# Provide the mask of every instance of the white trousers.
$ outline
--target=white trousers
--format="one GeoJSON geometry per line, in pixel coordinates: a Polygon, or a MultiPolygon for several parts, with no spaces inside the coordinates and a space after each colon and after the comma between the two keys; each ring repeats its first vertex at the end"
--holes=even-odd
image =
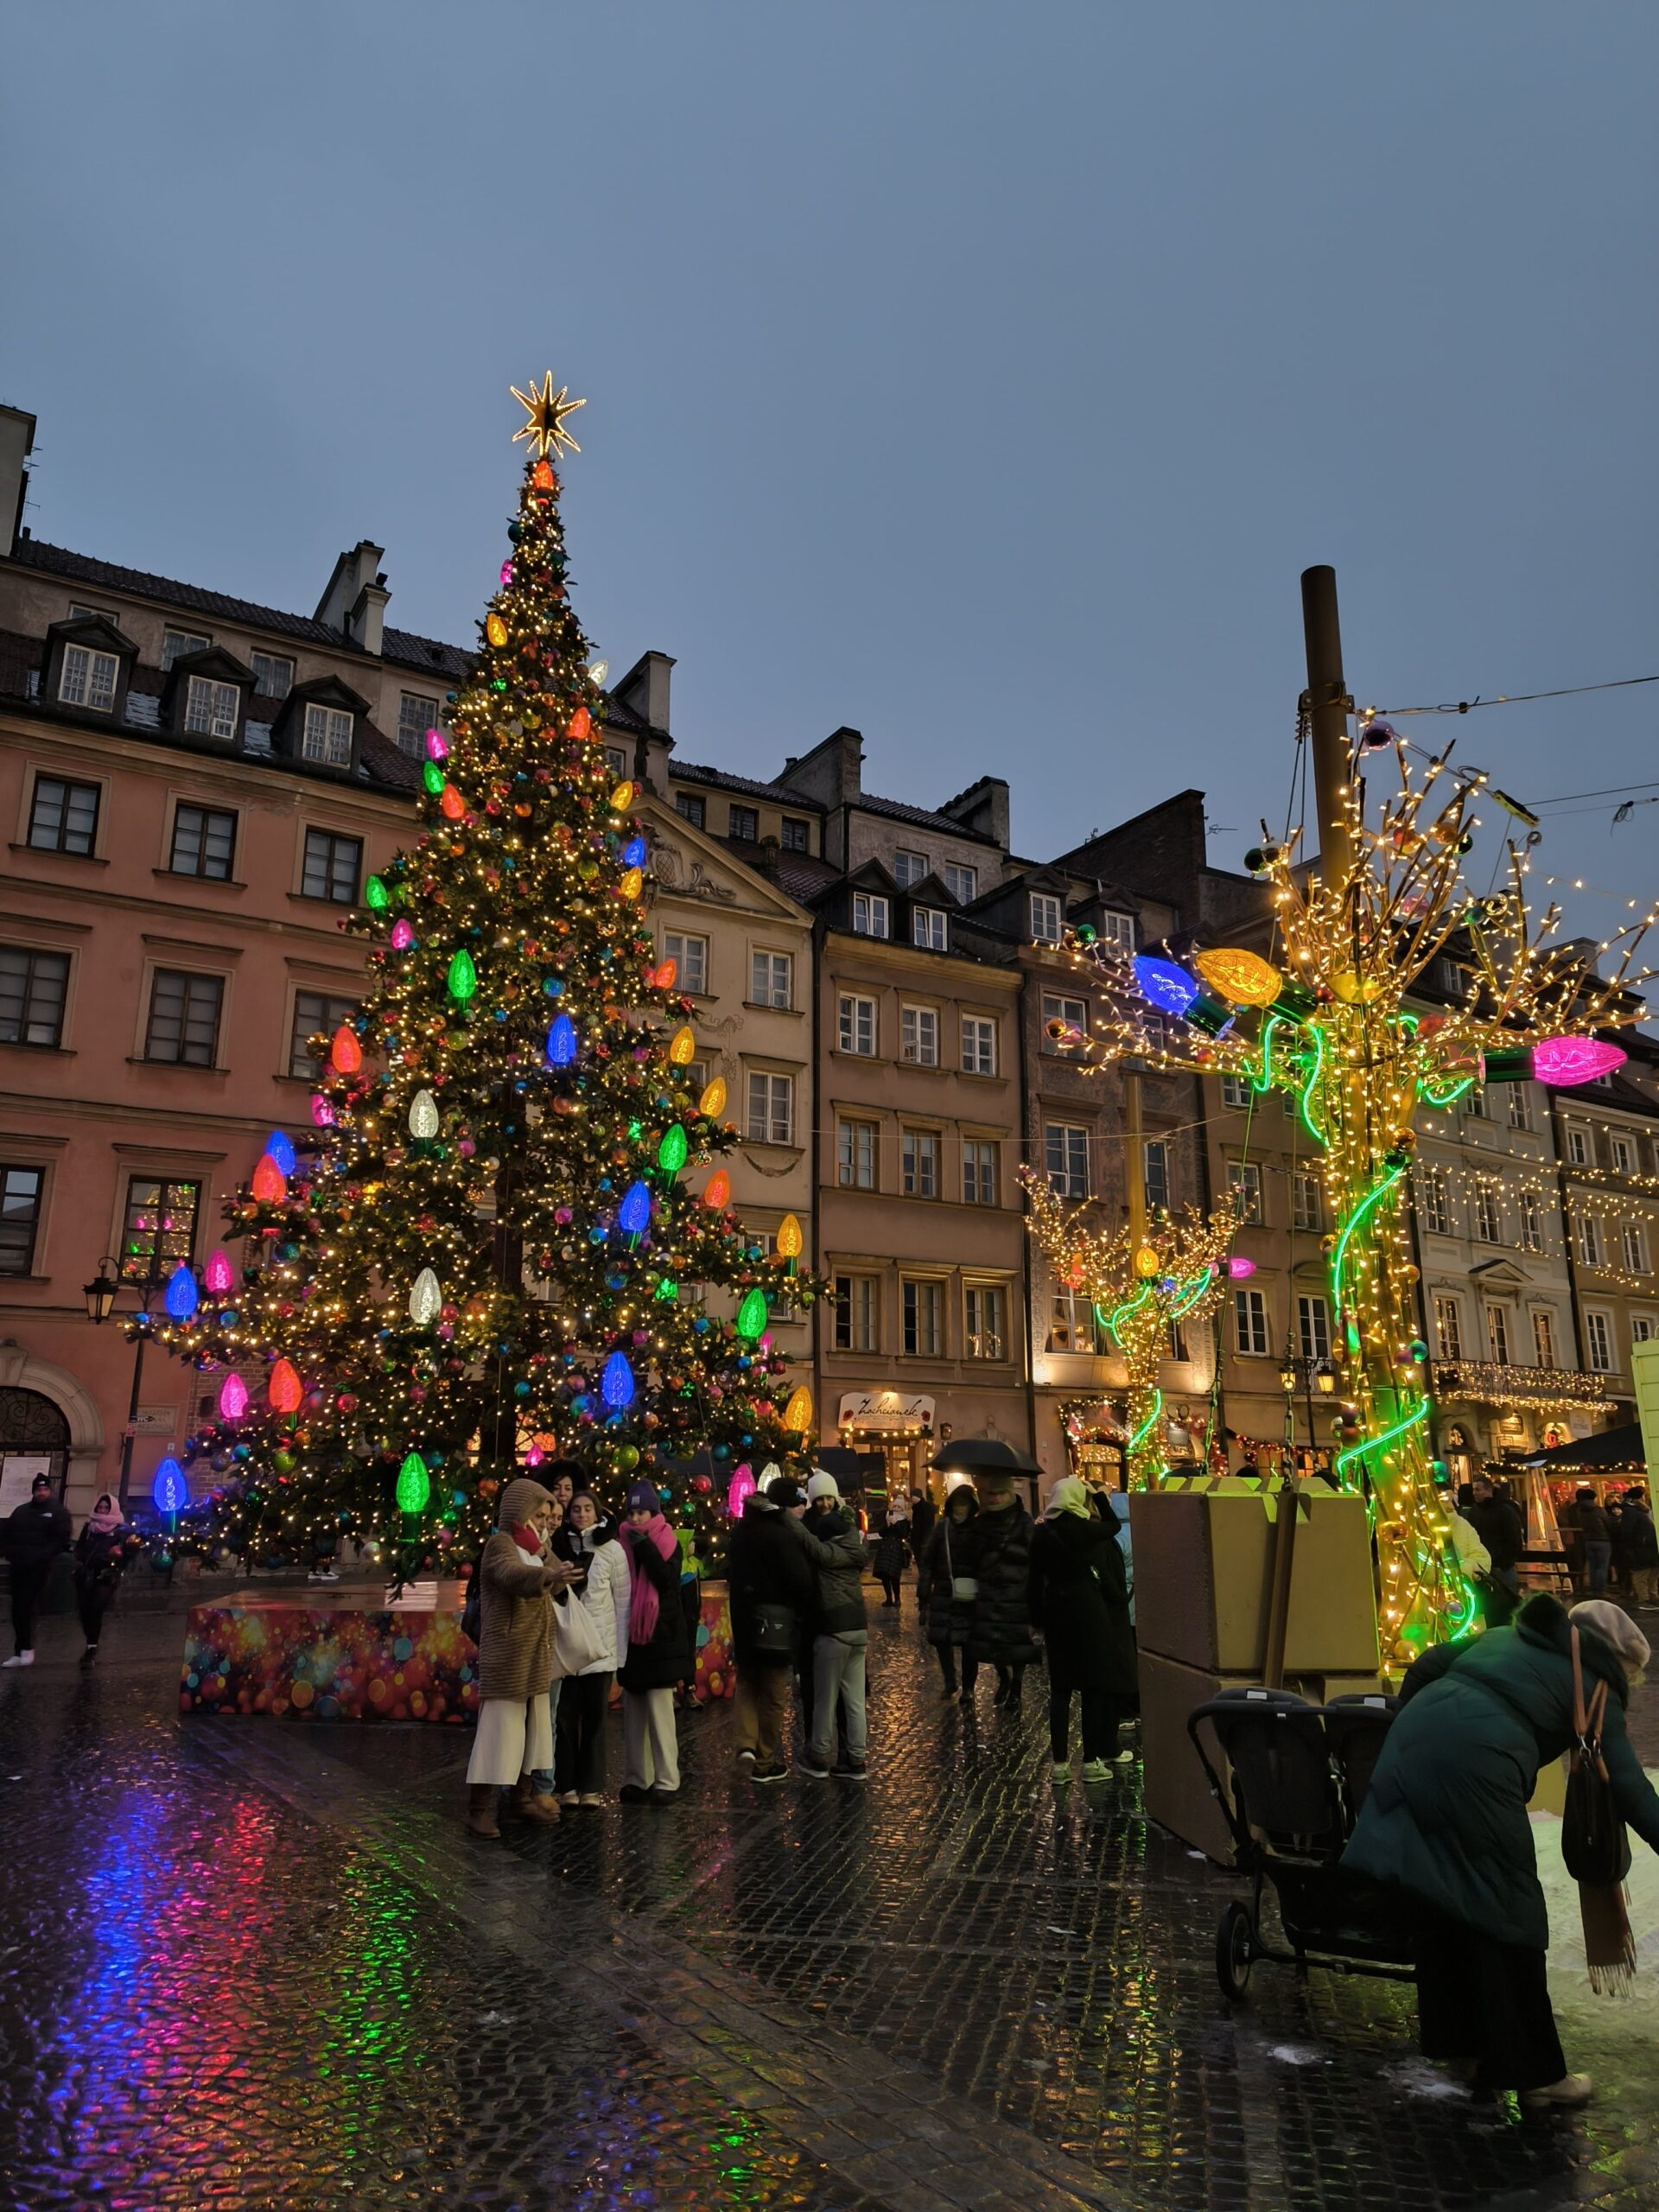
{"type": "Polygon", "coordinates": [[[554,1753],[550,1695],[545,1693],[524,1701],[502,1698],[482,1699],[467,1775],[467,1783],[512,1786],[524,1775],[552,1770],[554,1753]]]}
{"type": "Polygon", "coordinates": [[[671,1687],[641,1692],[625,1691],[623,1700],[625,1785],[678,1789],[680,1781],[677,1752],[677,1719],[671,1687]]]}

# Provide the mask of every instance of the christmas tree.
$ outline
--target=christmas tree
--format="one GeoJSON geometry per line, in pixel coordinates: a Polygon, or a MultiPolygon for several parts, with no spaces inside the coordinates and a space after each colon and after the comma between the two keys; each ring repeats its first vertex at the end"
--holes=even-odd
{"type": "Polygon", "coordinates": [[[474,674],[425,741],[423,836],[367,886],[353,927],[372,940],[366,1002],[332,1038],[302,1141],[277,1134],[231,1208],[227,1252],[173,1278],[159,1338],[217,1381],[218,1418],[187,1446],[227,1478],[181,1529],[181,1541],[296,1559],[347,1535],[379,1543],[410,1571],[471,1551],[491,1523],[501,1481],[562,1454],[584,1459],[613,1507],[642,1469],[706,1556],[746,1472],[809,1449],[810,1394],[779,1389],[785,1363],[766,1335],[770,1307],[810,1304],[817,1286],[794,1272],[801,1233],[791,1217],[769,1257],[730,1211],[724,1083],[693,1086],[691,1008],[643,918],[652,856],[632,811],[636,787],[608,772],[597,725],[601,677],[571,607],[556,468],[575,406],[549,378],[520,399],[531,448],[498,589],[486,607],[474,674]]]}

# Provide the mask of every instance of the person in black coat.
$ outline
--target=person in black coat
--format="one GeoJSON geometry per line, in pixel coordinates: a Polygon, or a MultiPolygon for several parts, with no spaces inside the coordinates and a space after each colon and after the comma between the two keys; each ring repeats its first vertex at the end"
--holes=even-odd
{"type": "Polygon", "coordinates": [[[74,1571],[77,1605],[86,1641],[83,1668],[96,1662],[104,1617],[113,1603],[126,1564],[130,1532],[111,1495],[101,1494],[74,1544],[74,1571]]]}
{"type": "Polygon", "coordinates": [[[976,1523],[980,1508],[971,1486],[964,1481],[949,1492],[944,1511],[938,1517],[918,1565],[918,1598],[927,1639],[938,1651],[946,1700],[958,1694],[956,1654],[963,1654],[961,1699],[970,1705],[979,1663],[968,1648],[972,1617],[977,1548],[976,1523]],[[958,1585],[969,1584],[969,1594],[957,1595],[958,1585]]]}
{"type": "Polygon", "coordinates": [[[1020,1702],[1024,1671],[1034,1652],[1027,1586],[1033,1522],[1011,1480],[1005,1477],[984,1477],[977,1483],[981,1507],[976,1525],[976,1577],[977,1584],[966,1649],[976,1661],[995,1667],[998,1685],[995,1704],[1012,1708],[1020,1702]]]}
{"type": "Polygon", "coordinates": [[[935,1504],[925,1491],[918,1490],[910,1493],[910,1542],[912,1559],[919,1573],[924,1555],[938,1516],[935,1504]]]}
{"type": "Polygon", "coordinates": [[[1649,1607],[1659,1602],[1659,1537],[1643,1491],[1635,1487],[1625,1493],[1620,1519],[1620,1533],[1634,1600],[1640,1606],[1649,1607]]]}
{"type": "Polygon", "coordinates": [[[9,1563],[15,1641],[15,1656],[3,1662],[6,1668],[31,1666],[35,1660],[35,1617],[57,1556],[71,1548],[72,1524],[67,1510],[54,1498],[49,1480],[44,1476],[35,1478],[29,1501],[16,1507],[0,1529],[0,1548],[9,1563]]]}
{"type": "Polygon", "coordinates": [[[873,1571],[883,1586],[883,1606],[899,1606],[902,1576],[911,1554],[911,1538],[907,1500],[901,1497],[888,1503],[873,1561],[873,1571]]]}
{"type": "Polygon", "coordinates": [[[1053,1780],[1068,1781],[1070,1709],[1074,1694],[1080,1699],[1084,1782],[1105,1781],[1110,1758],[1128,1761],[1133,1754],[1117,1750],[1118,1725],[1136,1707],[1137,1663],[1123,1557],[1113,1531],[1094,1512],[1084,1484],[1071,1476],[1054,1484],[1043,1519],[1031,1536],[1029,1588],[1032,1616],[1045,1639],[1050,1680],[1050,1732],[1053,1780]]]}
{"type": "Polygon", "coordinates": [[[682,1560],[680,1543],[662,1516],[657,1486],[641,1478],[626,1493],[625,1521],[618,1540],[626,1546],[631,1575],[627,1654],[616,1678],[622,1688],[626,1779],[619,1797],[623,1803],[664,1802],[678,1795],[679,1779],[674,1690],[693,1675],[695,1661],[686,1614],[681,1601],[682,1560]]]}
{"type": "Polygon", "coordinates": [[[1472,1498],[1464,1513],[1491,1555],[1492,1577],[1514,1596],[1519,1593],[1518,1564],[1525,1542],[1525,1527],[1518,1509],[1484,1477],[1477,1478],[1472,1485],[1472,1498]]]}
{"type": "Polygon", "coordinates": [[[728,1577],[737,1683],[736,1700],[737,1754],[757,1784],[780,1781],[788,1771],[781,1755],[782,1730],[789,1710],[791,1681],[802,1641],[812,1628],[817,1598],[817,1576],[805,1548],[784,1524],[785,1516],[801,1516],[807,1503],[804,1491],[789,1477],[778,1476],[745,1503],[743,1516],[728,1542],[728,1577]]]}

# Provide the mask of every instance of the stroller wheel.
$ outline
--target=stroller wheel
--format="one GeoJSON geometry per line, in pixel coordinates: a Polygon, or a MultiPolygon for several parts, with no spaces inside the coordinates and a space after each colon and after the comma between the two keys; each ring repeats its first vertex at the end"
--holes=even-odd
{"type": "Polygon", "coordinates": [[[1216,1942],[1216,1969],[1224,1996],[1233,2002],[1243,1999],[1247,1992],[1254,1955],[1253,1934],[1249,1912],[1244,1905],[1235,1899],[1225,1907],[1218,1925],[1216,1942]]]}

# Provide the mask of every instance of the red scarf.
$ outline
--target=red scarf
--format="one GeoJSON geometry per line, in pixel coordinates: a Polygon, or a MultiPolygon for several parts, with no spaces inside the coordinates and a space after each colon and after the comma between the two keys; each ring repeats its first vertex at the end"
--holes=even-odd
{"type": "Polygon", "coordinates": [[[508,1530],[514,1542],[524,1551],[537,1558],[541,1556],[543,1548],[543,1537],[535,1529],[514,1523],[508,1530]]]}

